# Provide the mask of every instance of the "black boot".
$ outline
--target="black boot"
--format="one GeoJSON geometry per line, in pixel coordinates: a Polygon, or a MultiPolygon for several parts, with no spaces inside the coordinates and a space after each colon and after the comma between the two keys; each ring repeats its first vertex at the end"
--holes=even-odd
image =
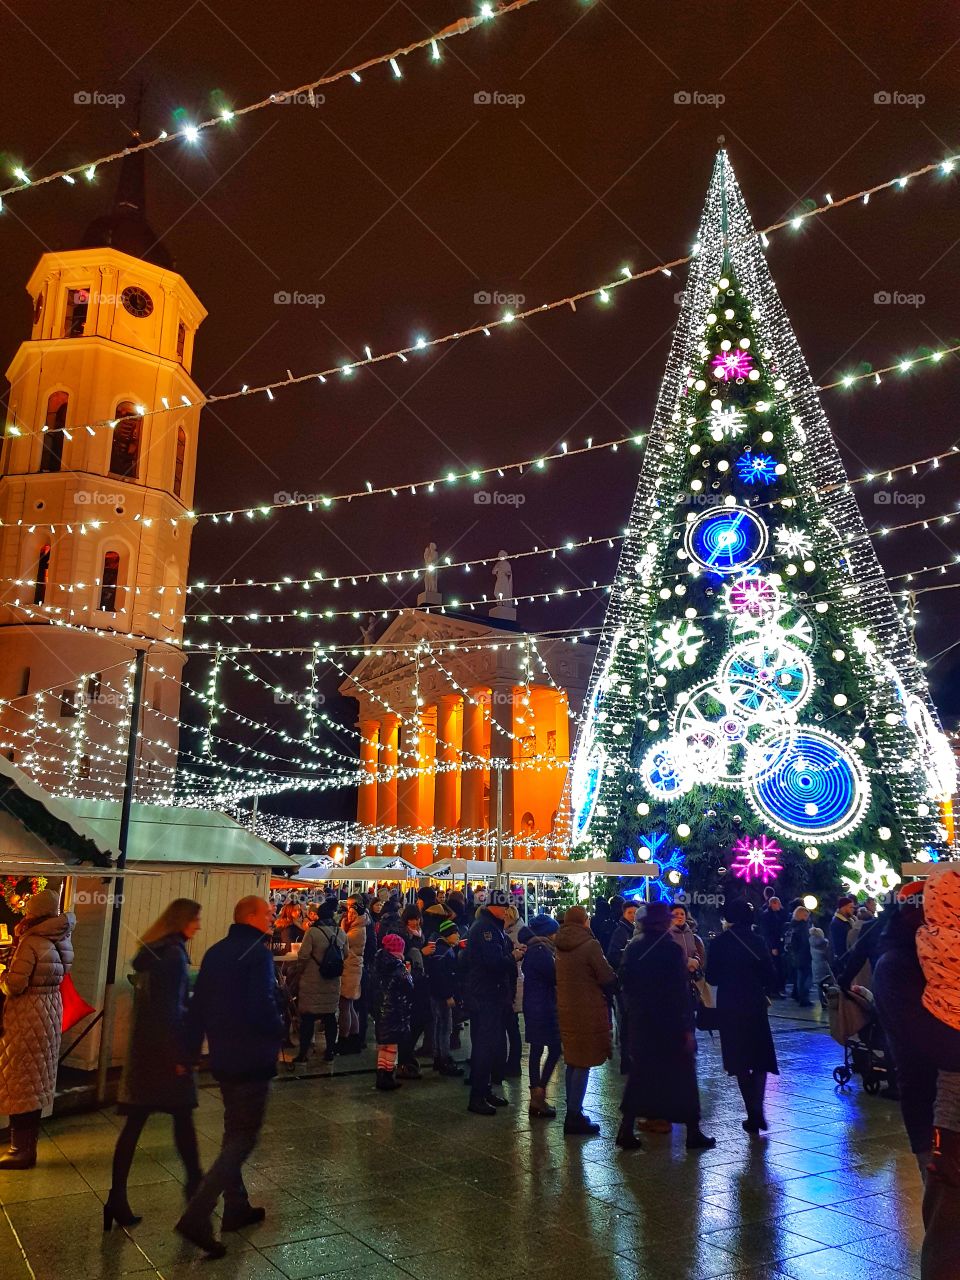
{"type": "Polygon", "coordinates": [[[471,1092],[470,1098],[468,1102],[468,1111],[477,1115],[488,1116],[492,1116],[496,1114],[497,1110],[496,1106],[489,1102],[485,1096],[471,1092]]]}
{"type": "Polygon", "coordinates": [[[205,1222],[195,1223],[183,1216],[174,1227],[175,1231],[185,1239],[206,1253],[209,1258],[221,1258],[226,1255],[228,1249],[214,1235],[209,1220],[205,1222]]]}
{"type": "Polygon", "coordinates": [[[40,1129],[40,1110],[10,1116],[10,1144],[8,1150],[0,1156],[0,1168],[8,1170],[25,1170],[35,1167],[37,1159],[37,1147],[40,1129]]]}
{"type": "Polygon", "coordinates": [[[111,1188],[103,1208],[103,1232],[109,1232],[115,1220],[119,1227],[132,1227],[142,1222],[142,1216],[136,1215],[132,1212],[125,1194],[121,1197],[111,1188]]]}
{"type": "Polygon", "coordinates": [[[600,1133],[600,1125],[590,1120],[588,1116],[582,1113],[572,1114],[568,1113],[564,1121],[563,1132],[568,1135],[592,1136],[600,1133]]]}
{"type": "Polygon", "coordinates": [[[711,1150],[715,1148],[717,1139],[704,1135],[698,1124],[687,1127],[686,1150],[711,1150]]]}
{"type": "Polygon", "coordinates": [[[402,1087],[401,1083],[395,1077],[394,1070],[378,1069],[376,1075],[376,1081],[375,1088],[380,1091],[393,1091],[402,1087]]]}
{"type": "Polygon", "coordinates": [[[266,1218],[266,1211],[263,1207],[250,1205],[249,1202],[243,1206],[229,1208],[225,1206],[221,1226],[222,1231],[236,1232],[246,1227],[260,1223],[266,1218]]]}
{"type": "Polygon", "coordinates": [[[639,1138],[634,1133],[634,1117],[624,1116],[618,1130],[615,1141],[616,1146],[624,1150],[635,1150],[642,1149],[642,1144],[639,1138]]]}

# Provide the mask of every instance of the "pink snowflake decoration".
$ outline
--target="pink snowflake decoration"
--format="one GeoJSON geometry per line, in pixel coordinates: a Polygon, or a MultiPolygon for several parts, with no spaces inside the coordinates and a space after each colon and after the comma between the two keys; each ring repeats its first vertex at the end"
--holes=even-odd
{"type": "Polygon", "coordinates": [[[721,351],[713,359],[711,363],[715,376],[724,381],[747,377],[753,366],[753,357],[749,352],[740,348],[733,348],[727,351],[721,351]]]}
{"type": "Polygon", "coordinates": [[[778,592],[771,582],[760,576],[745,576],[734,583],[729,587],[728,604],[732,612],[740,615],[747,614],[753,617],[761,617],[772,613],[778,604],[778,592]]]}
{"type": "Polygon", "coordinates": [[[735,855],[729,867],[736,876],[747,881],[761,881],[767,885],[783,868],[779,860],[782,855],[782,850],[776,841],[763,834],[757,839],[743,837],[734,844],[732,851],[735,855]]]}

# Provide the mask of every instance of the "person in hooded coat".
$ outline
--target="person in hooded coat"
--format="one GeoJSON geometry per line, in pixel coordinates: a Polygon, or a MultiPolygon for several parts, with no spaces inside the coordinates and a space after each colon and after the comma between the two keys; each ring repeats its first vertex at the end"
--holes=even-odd
{"type": "Polygon", "coordinates": [[[747,1112],[743,1127],[747,1133],[756,1134],[769,1127],[763,1109],[767,1074],[778,1074],[778,1065],[768,1018],[769,998],[777,989],[779,974],[763,939],[753,927],[753,908],[745,898],[726,903],[723,914],[730,927],[711,942],[706,969],[706,982],[717,989],[717,1010],[723,1065],[728,1074],[736,1076],[747,1112]]]}
{"type": "Polygon", "coordinates": [[[320,905],[317,921],[307,930],[298,955],[299,981],[297,991],[297,1005],[299,1016],[299,1051],[293,1062],[307,1062],[312,1047],[317,1018],[322,1019],[325,1043],[324,1061],[332,1062],[336,1054],[338,1037],[338,1018],[342,981],[342,975],[330,978],[324,976],[322,969],[328,949],[333,946],[339,950],[345,966],[349,946],[346,934],[339,928],[336,919],[338,904],[336,899],[329,898],[320,905]]]}
{"type": "Polygon", "coordinates": [[[566,1114],[564,1124],[564,1133],[587,1135],[599,1133],[601,1127],[582,1112],[591,1067],[600,1065],[610,1058],[612,1051],[610,1002],[617,977],[605,958],[602,946],[589,927],[589,917],[581,906],[569,908],[556,938],[557,960],[557,997],[560,1032],[566,1068],[566,1114]]]}
{"type": "Polygon", "coordinates": [[[671,906],[665,902],[648,903],[639,934],[625,948],[619,975],[628,1015],[629,1041],[629,1073],[621,1106],[623,1119],[615,1142],[623,1149],[636,1149],[642,1146],[634,1131],[637,1116],[686,1125],[688,1149],[712,1149],[716,1140],[703,1134],[700,1127],[700,1103],[696,1070],[696,1043],[693,1000],[684,953],[670,938],[671,906]]]}
{"type": "Polygon", "coordinates": [[[132,963],[134,996],[127,1055],[119,1093],[117,1113],[127,1118],[114,1149],[111,1186],[103,1211],[104,1231],[110,1230],[114,1219],[122,1228],[138,1224],[142,1217],[133,1214],[128,1201],[127,1182],[138,1141],[148,1118],[158,1111],[172,1116],[174,1142],[186,1173],[186,1197],[189,1202],[202,1177],[192,1111],[198,1106],[196,1081],[185,1032],[189,983],[189,966],[186,945],[200,929],[200,904],[190,899],[175,899],[145,933],[132,963]]]}
{"type": "Polygon", "coordinates": [[[357,1053],[361,1052],[359,1015],[356,1005],[360,998],[365,954],[367,947],[367,927],[371,920],[367,912],[367,897],[360,893],[351,896],[347,901],[342,927],[348,941],[348,949],[341,981],[339,1004],[339,1053],[357,1053]]]}
{"type": "Polygon", "coordinates": [[[520,931],[519,942],[527,947],[522,960],[523,984],[523,1007],[525,1038],[530,1047],[528,1064],[530,1095],[529,1112],[531,1116],[551,1119],[556,1117],[556,1110],[546,1102],[546,1090],[561,1054],[561,1042],[557,1008],[556,935],[560,927],[557,921],[542,913],[531,920],[529,927],[520,931]]]}
{"type": "Polygon", "coordinates": [[[27,900],[24,917],[14,930],[16,944],[7,968],[0,973],[0,991],[6,997],[3,1008],[3,1032],[0,1041],[0,1112],[10,1118],[10,1143],[7,1152],[0,1156],[0,1169],[31,1169],[36,1163],[41,1114],[53,1105],[62,1032],[63,1005],[60,987],[73,962],[71,935],[75,923],[73,915],[60,913],[58,895],[46,889],[27,900]]]}

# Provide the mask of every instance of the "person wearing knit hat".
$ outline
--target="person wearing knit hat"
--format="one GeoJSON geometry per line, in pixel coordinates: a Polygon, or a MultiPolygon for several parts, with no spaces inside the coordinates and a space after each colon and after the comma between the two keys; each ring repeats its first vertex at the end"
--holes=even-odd
{"type": "Polygon", "coordinates": [[[626,1151],[639,1148],[641,1144],[634,1131],[637,1116],[686,1125],[688,1150],[711,1149],[716,1141],[704,1135],[700,1127],[700,1103],[695,1062],[696,1046],[693,1003],[689,975],[683,954],[668,935],[672,920],[671,904],[667,902],[648,903],[639,934],[625,948],[620,968],[620,982],[627,1008],[629,1037],[629,1073],[621,1105],[622,1120],[615,1143],[626,1151]]]}
{"type": "Polygon", "coordinates": [[[374,1015],[377,1049],[376,1090],[390,1092],[402,1086],[395,1076],[400,1046],[409,1039],[413,1004],[413,982],[408,965],[404,962],[405,938],[396,932],[384,935],[374,963],[374,1015]]]}
{"type": "Polygon", "coordinates": [[[459,995],[458,960],[460,952],[460,940],[457,923],[451,919],[444,919],[439,925],[435,939],[436,947],[432,954],[425,956],[425,968],[430,990],[432,1025],[432,1040],[434,1056],[433,1068],[438,1074],[448,1077],[463,1077],[463,1068],[452,1058],[451,1045],[453,1014],[459,995]]]}
{"type": "Polygon", "coordinates": [[[3,1009],[3,1033],[0,1042],[0,1112],[10,1117],[10,1138],[8,1150],[0,1158],[0,1168],[10,1170],[31,1169],[36,1163],[41,1114],[53,1104],[62,1031],[63,1004],[60,987],[73,962],[72,932],[75,917],[59,913],[59,895],[48,889],[31,896],[26,902],[24,919],[15,928],[16,945],[6,968],[0,971],[0,991],[5,997],[3,1009]]]}
{"type": "Polygon", "coordinates": [[[524,1033],[529,1047],[528,1067],[530,1096],[529,1115],[535,1118],[554,1119],[557,1111],[547,1102],[546,1092],[561,1054],[561,1045],[557,1006],[556,977],[556,937],[561,925],[552,917],[540,913],[531,920],[527,930],[519,935],[527,948],[522,960],[524,1033]]]}
{"type": "Polygon", "coordinates": [[[417,892],[417,904],[420,908],[422,917],[422,929],[424,938],[428,941],[434,939],[442,922],[449,918],[450,914],[446,908],[438,899],[437,890],[432,886],[422,886],[417,892]]]}
{"type": "Polygon", "coordinates": [[[470,1017],[472,1046],[468,1110],[477,1115],[492,1117],[498,1108],[508,1106],[508,1100],[493,1087],[502,1082],[506,1063],[507,1019],[511,1012],[517,974],[516,962],[525,953],[522,948],[514,949],[505,934],[503,924],[511,898],[505,890],[495,887],[490,890],[468,933],[465,951],[466,978],[464,986],[464,995],[470,1017]]]}

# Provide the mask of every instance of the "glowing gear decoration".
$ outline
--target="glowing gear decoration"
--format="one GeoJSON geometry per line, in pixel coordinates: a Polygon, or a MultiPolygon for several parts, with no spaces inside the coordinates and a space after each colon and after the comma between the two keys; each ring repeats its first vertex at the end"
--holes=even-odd
{"type": "Polygon", "coordinates": [[[778,612],[780,604],[780,593],[771,581],[753,570],[725,587],[725,599],[727,608],[734,614],[747,613],[756,618],[772,617],[778,612]]]}
{"type": "Polygon", "coordinates": [[[669,802],[680,797],[691,789],[695,780],[684,767],[680,745],[672,741],[655,743],[647,752],[640,766],[640,779],[646,789],[656,799],[669,802]]]}
{"type": "Polygon", "coordinates": [[[713,410],[710,415],[708,422],[708,428],[711,436],[717,443],[724,439],[734,441],[742,434],[746,427],[746,419],[744,413],[736,407],[727,407],[713,410]]]}
{"type": "Polygon", "coordinates": [[[937,726],[927,707],[919,697],[911,694],[906,697],[906,715],[907,723],[917,740],[921,758],[931,794],[938,800],[949,798],[957,788],[957,767],[955,757],[947,739],[937,726]]]}
{"type": "Polygon", "coordinates": [[[666,670],[678,671],[684,667],[694,665],[701,649],[706,642],[706,637],[703,630],[687,619],[674,619],[663,627],[660,637],[654,641],[652,648],[655,660],[666,670]]]}
{"type": "Polygon", "coordinates": [[[802,559],[810,556],[813,552],[813,541],[803,529],[780,526],[774,532],[774,539],[778,553],[787,558],[795,558],[802,559]]]}
{"type": "Polygon", "coordinates": [[[846,860],[840,873],[841,881],[850,893],[877,897],[890,893],[901,881],[901,876],[895,871],[887,860],[875,853],[869,854],[862,850],[846,860]]]}
{"type": "Polygon", "coordinates": [[[757,838],[743,837],[732,846],[733,858],[730,864],[730,869],[734,875],[748,882],[757,881],[767,884],[774,879],[783,869],[782,864],[779,860],[782,856],[782,850],[776,841],[764,834],[757,838]]]}
{"type": "Polygon", "coordinates": [[[763,486],[772,484],[777,480],[776,461],[771,455],[762,453],[746,452],[736,460],[736,467],[738,478],[746,484],[763,486]]]}
{"type": "Polygon", "coordinates": [[[756,812],[782,835],[804,841],[819,842],[848,833],[859,824],[870,798],[870,787],[863,765],[841,740],[820,729],[803,727],[786,734],[776,734],[751,749],[746,766],[749,801],[756,812]]]}
{"type": "Polygon", "coordinates": [[[748,613],[736,615],[732,620],[730,634],[733,643],[756,639],[772,644],[788,644],[808,655],[815,650],[817,639],[817,632],[814,622],[806,612],[798,606],[787,605],[778,610],[771,618],[757,618],[748,613]]]}
{"type": "Polygon", "coordinates": [[[734,647],[721,666],[719,679],[732,689],[738,702],[752,710],[758,710],[766,706],[766,699],[759,697],[757,691],[748,694],[738,693],[738,686],[759,686],[761,690],[771,690],[788,707],[796,711],[808,701],[814,687],[812,666],[808,658],[799,650],[787,644],[771,644],[761,639],[734,647]]]}
{"type": "Polygon", "coordinates": [[[749,352],[741,348],[733,348],[718,353],[712,358],[711,365],[714,377],[722,381],[731,381],[748,377],[754,365],[753,358],[749,352]]]}
{"type": "Polygon", "coordinates": [[[685,537],[685,548],[689,556],[703,568],[722,574],[740,572],[759,560],[766,549],[768,537],[766,525],[756,514],[744,508],[727,507],[704,513],[688,524],[685,537]]]}

